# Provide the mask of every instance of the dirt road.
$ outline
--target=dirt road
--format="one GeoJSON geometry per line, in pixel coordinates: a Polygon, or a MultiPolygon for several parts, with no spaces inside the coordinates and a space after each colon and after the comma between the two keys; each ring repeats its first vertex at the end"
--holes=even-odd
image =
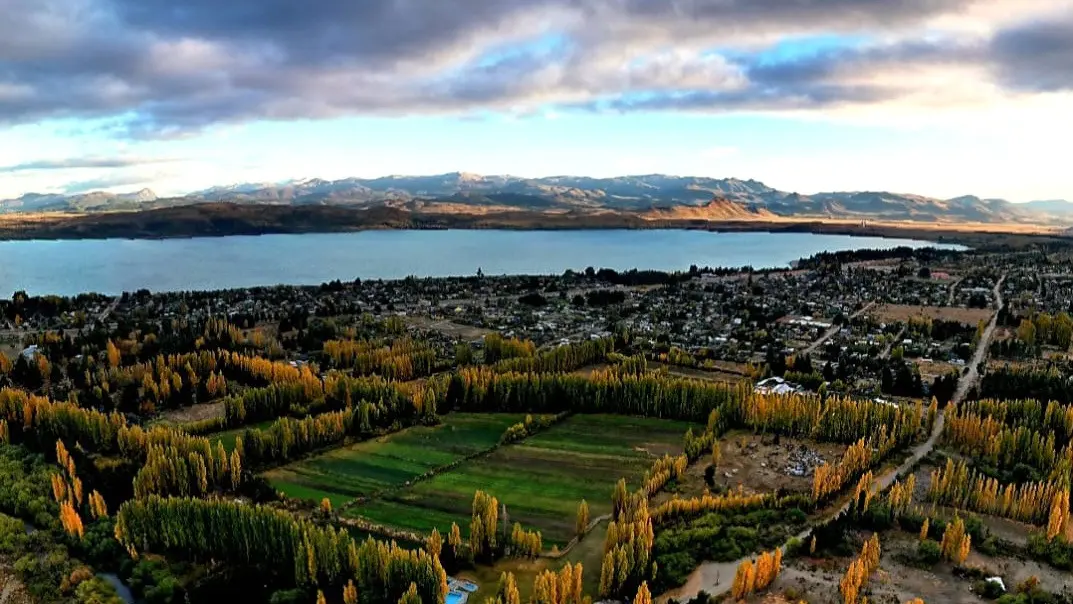
{"type": "MultiPolygon", "coordinates": [[[[713,596],[720,595],[730,590],[738,567],[743,561],[754,559],[755,554],[731,562],[706,562],[701,564],[689,577],[683,586],[660,595],[657,602],[663,603],[673,598],[679,601],[687,601],[695,597],[702,590],[713,596]]],[[[873,492],[883,491],[900,478],[908,474],[917,463],[932,451],[942,435],[945,418],[941,410],[937,415],[928,439],[912,448],[908,457],[897,467],[876,478],[872,485],[873,492]]],[[[970,367],[961,378],[952,402],[960,402],[979,378],[977,367],[987,354],[1000,310],[1003,304],[1000,291],[1005,275],[997,281],[994,289],[995,311],[978,344],[970,367]]],[[[821,518],[815,525],[822,525],[843,515],[848,511],[852,501],[847,501],[842,506],[821,518]]],[[[811,537],[813,527],[809,527],[791,539],[804,541],[811,537]]],[[[779,547],[785,552],[789,541],[779,547]]]]}

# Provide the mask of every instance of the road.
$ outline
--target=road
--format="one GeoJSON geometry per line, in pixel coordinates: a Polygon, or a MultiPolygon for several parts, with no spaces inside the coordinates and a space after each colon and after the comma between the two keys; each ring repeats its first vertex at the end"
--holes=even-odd
{"type": "MultiPolygon", "coordinates": [[[[832,325],[824,334],[800,353],[802,355],[811,355],[818,348],[841,330],[842,325],[832,325]]],[[[850,320],[854,319],[866,312],[876,305],[874,301],[869,303],[849,316],[850,320]]]]}
{"type": "MultiPolygon", "coordinates": [[[[730,562],[706,562],[701,564],[689,577],[683,586],[660,595],[657,602],[664,603],[673,598],[679,601],[692,600],[702,590],[713,596],[721,595],[731,589],[738,566],[746,560],[755,559],[755,554],[730,562]]],[[[932,451],[941,437],[945,420],[942,409],[937,415],[930,434],[926,441],[918,444],[911,449],[910,454],[897,468],[890,470],[876,478],[871,487],[874,493],[883,491],[900,478],[908,474],[917,463],[932,451]]],[[[995,311],[977,346],[971,366],[960,379],[952,403],[960,403],[979,378],[977,367],[982,362],[988,351],[998,317],[998,310],[1002,309],[1001,286],[1005,279],[1005,275],[997,281],[994,289],[995,311]]],[[[852,500],[848,500],[842,506],[826,515],[779,547],[785,552],[791,540],[805,541],[811,537],[814,526],[826,524],[848,512],[852,500]]]]}
{"type": "Polygon", "coordinates": [[[114,311],[117,307],[120,301],[120,296],[116,296],[112,301],[108,307],[98,314],[97,321],[103,323],[114,311]]]}
{"type": "Polygon", "coordinates": [[[963,278],[959,278],[949,285],[948,293],[947,306],[953,306],[955,298],[957,291],[957,287],[963,280],[963,278]]]}
{"type": "Polygon", "coordinates": [[[894,346],[898,343],[902,341],[902,337],[905,332],[905,328],[902,328],[893,338],[890,343],[887,344],[884,350],[880,353],[879,358],[881,359],[885,359],[889,357],[891,353],[894,346]]]}
{"type": "Polygon", "coordinates": [[[994,302],[996,311],[992,316],[982,336],[966,372],[959,381],[957,388],[951,402],[958,403],[962,401],[970,389],[979,379],[978,367],[982,364],[989,348],[997,323],[999,311],[1003,305],[1001,293],[1001,287],[1007,275],[1003,275],[996,283],[993,289],[994,302]]]}

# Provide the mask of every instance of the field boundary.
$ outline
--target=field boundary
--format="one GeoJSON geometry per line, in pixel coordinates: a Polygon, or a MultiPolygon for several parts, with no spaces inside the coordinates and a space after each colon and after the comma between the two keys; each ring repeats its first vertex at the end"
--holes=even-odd
{"type": "Polygon", "coordinates": [[[572,549],[585,537],[589,535],[598,525],[612,518],[612,514],[604,514],[591,520],[583,535],[576,536],[570,540],[564,548],[555,553],[547,552],[540,552],[539,557],[555,560],[559,559],[569,554],[572,549]]]}
{"type": "Polygon", "coordinates": [[[489,448],[475,452],[438,467],[429,470],[422,474],[400,484],[389,486],[365,495],[358,496],[339,507],[341,513],[361,504],[380,499],[423,482],[430,480],[441,474],[454,470],[466,463],[489,456],[505,445],[517,445],[542,432],[553,427],[574,415],[574,411],[567,411],[553,416],[552,421],[527,434],[524,438],[511,442],[505,442],[501,440],[489,448]]]}

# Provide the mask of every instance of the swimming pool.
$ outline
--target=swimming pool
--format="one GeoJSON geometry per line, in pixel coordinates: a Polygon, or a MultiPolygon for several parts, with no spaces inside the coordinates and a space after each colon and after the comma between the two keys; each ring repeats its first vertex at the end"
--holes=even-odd
{"type": "Polygon", "coordinates": [[[467,600],[466,596],[459,592],[452,591],[447,594],[446,600],[446,604],[461,604],[467,600]]]}

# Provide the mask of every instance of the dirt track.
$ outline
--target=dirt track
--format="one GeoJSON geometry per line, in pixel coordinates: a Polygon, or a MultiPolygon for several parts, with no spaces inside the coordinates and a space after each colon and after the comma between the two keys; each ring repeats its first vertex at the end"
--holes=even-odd
{"type": "MultiPolygon", "coordinates": [[[[693,599],[701,590],[713,596],[718,596],[730,590],[738,567],[743,561],[754,559],[754,554],[731,562],[704,562],[690,576],[682,587],[667,592],[658,597],[658,601],[662,603],[672,598],[682,601],[693,599]]],[[[913,447],[909,456],[895,469],[889,471],[878,477],[871,487],[874,492],[885,490],[896,480],[909,473],[917,463],[933,450],[942,434],[945,420],[944,412],[940,411],[937,415],[930,435],[927,440],[913,447]]],[[[952,402],[960,402],[979,378],[977,368],[987,353],[998,317],[998,312],[1002,307],[1001,286],[1005,278],[1005,274],[994,286],[995,306],[991,319],[977,346],[972,363],[960,380],[952,402]]],[[[825,516],[814,525],[820,525],[837,518],[848,512],[851,501],[847,501],[844,505],[825,516]]],[[[806,540],[811,536],[813,528],[809,527],[791,539],[806,540]]],[[[789,541],[779,548],[785,552],[789,541]]]]}

